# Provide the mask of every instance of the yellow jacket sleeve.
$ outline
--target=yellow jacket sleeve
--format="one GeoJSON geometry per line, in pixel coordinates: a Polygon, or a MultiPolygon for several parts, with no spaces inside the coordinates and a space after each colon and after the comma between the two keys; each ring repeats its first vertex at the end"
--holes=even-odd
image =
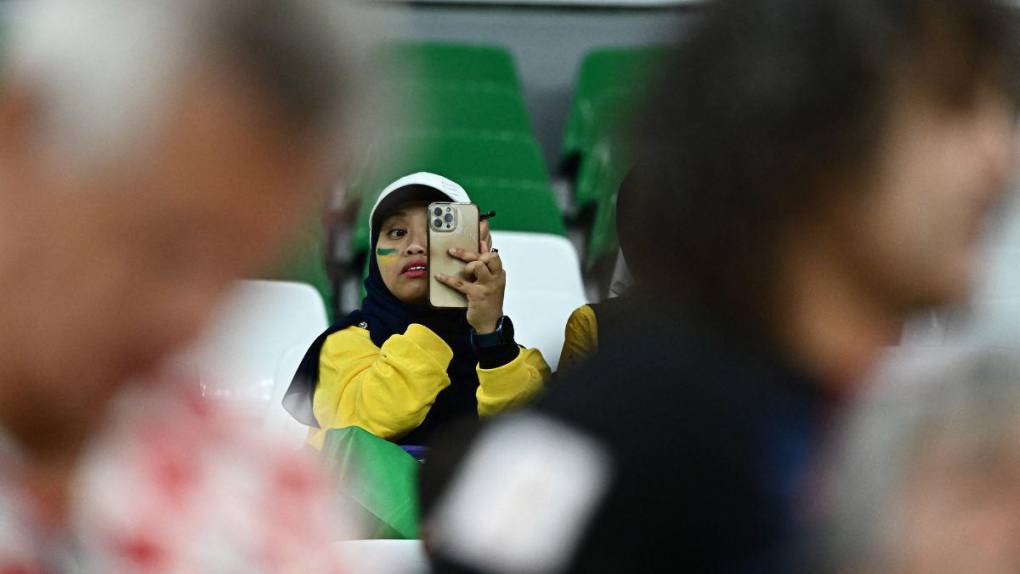
{"type": "Polygon", "coordinates": [[[373,343],[367,330],[355,327],[349,327],[328,337],[320,352],[319,380],[313,400],[313,411],[321,429],[313,434],[309,441],[315,448],[321,448],[326,429],[358,426],[375,435],[390,440],[398,438],[416,428],[424,421],[439,392],[451,384],[446,370],[454,353],[440,337],[424,326],[411,324],[403,335],[393,335],[379,348],[373,343]]]}
{"type": "Polygon", "coordinates": [[[571,369],[585,362],[598,352],[598,324],[594,311],[589,305],[583,305],[574,311],[569,318],[565,330],[565,338],[558,369],[562,371],[571,369]]]}
{"type": "Polygon", "coordinates": [[[478,406],[479,416],[491,416],[526,402],[542,389],[545,381],[550,375],[550,370],[541,353],[536,349],[521,349],[517,357],[505,365],[492,369],[477,368],[479,386],[476,395],[478,406]]]}

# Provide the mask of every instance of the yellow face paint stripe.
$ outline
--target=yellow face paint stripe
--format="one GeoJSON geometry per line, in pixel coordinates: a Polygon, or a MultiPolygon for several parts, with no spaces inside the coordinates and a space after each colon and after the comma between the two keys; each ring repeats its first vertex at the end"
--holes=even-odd
{"type": "Polygon", "coordinates": [[[394,248],[378,248],[376,252],[378,261],[381,262],[390,262],[396,260],[398,257],[398,250],[394,248]]]}

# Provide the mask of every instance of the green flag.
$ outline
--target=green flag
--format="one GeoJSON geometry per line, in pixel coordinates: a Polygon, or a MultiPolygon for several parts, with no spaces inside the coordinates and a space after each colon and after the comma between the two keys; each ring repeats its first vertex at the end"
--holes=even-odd
{"type": "Polygon", "coordinates": [[[327,431],[322,453],[327,469],[335,480],[343,497],[352,501],[367,514],[372,531],[370,537],[380,539],[414,539],[418,537],[418,505],[416,484],[419,463],[399,446],[355,426],[327,431]]]}

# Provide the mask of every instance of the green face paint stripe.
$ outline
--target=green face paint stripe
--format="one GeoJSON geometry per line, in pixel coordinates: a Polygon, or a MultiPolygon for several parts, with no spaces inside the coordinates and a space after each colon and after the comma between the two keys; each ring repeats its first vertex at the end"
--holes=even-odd
{"type": "Polygon", "coordinates": [[[394,248],[377,248],[377,256],[389,256],[397,254],[398,250],[394,248]]]}

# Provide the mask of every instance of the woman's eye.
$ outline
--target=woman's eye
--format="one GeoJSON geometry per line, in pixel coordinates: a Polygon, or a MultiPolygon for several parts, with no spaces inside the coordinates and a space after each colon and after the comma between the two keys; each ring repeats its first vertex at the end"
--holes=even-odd
{"type": "Polygon", "coordinates": [[[407,232],[406,230],[398,228],[394,228],[389,232],[388,236],[392,239],[398,239],[406,236],[407,232]]]}

